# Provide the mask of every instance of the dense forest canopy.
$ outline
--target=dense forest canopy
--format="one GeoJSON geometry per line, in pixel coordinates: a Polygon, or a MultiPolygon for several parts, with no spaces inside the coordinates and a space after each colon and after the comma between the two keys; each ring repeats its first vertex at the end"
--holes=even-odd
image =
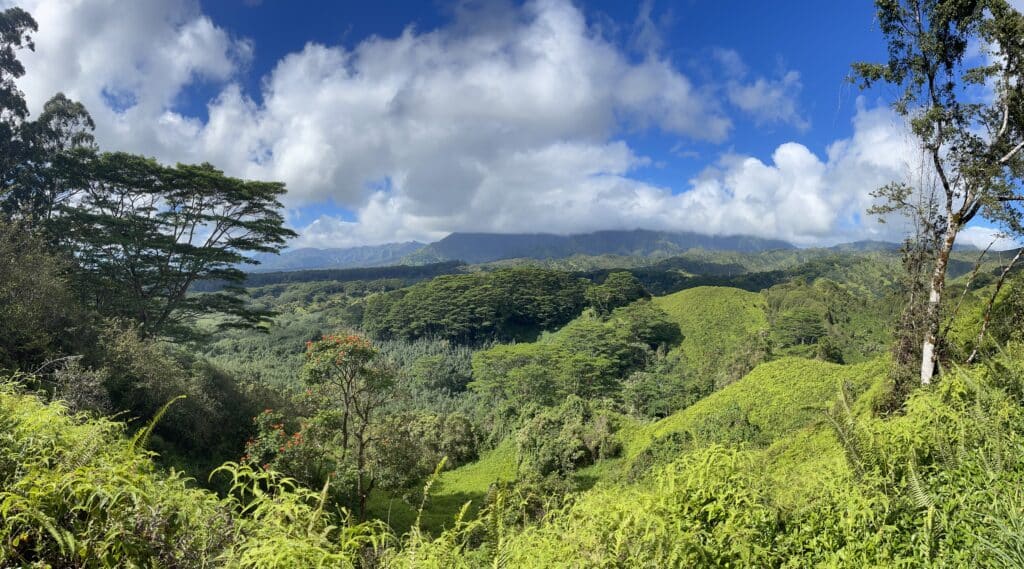
{"type": "Polygon", "coordinates": [[[642,231],[517,237],[504,241],[454,235],[424,253],[435,263],[245,274],[244,268],[283,249],[296,235],[284,221],[285,184],[232,177],[210,164],[166,164],[147,156],[102,150],[87,107],[58,93],[33,117],[17,84],[25,72],[18,55],[33,48],[36,20],[18,7],[0,13],[0,566],[47,567],[901,567],[1024,567],[1024,282],[1019,249],[1000,253],[953,247],[971,216],[987,216],[1020,238],[1016,201],[1020,183],[1021,51],[1024,17],[1002,0],[881,0],[875,4],[891,60],[854,68],[860,80],[900,85],[897,110],[905,113],[939,177],[937,209],[910,199],[930,188],[893,184],[878,190],[885,210],[904,212],[918,224],[901,247],[872,244],[796,249],[779,242],[642,231]],[[963,68],[971,42],[989,44],[995,56],[985,67],[963,68]],[[991,102],[964,102],[962,90],[981,83],[994,89],[991,102]],[[709,246],[733,239],[731,251],[709,246]]]}

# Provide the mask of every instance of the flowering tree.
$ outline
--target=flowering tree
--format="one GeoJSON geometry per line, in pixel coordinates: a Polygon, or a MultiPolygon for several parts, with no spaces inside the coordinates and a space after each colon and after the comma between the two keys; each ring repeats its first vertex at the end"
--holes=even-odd
{"type": "Polygon", "coordinates": [[[365,516],[365,506],[374,478],[370,473],[369,453],[379,438],[373,426],[379,412],[393,398],[394,373],[382,360],[380,353],[368,340],[357,335],[325,335],[321,340],[308,342],[302,374],[303,380],[312,388],[319,390],[329,403],[331,409],[338,414],[341,460],[354,459],[358,513],[361,519],[365,516]]]}

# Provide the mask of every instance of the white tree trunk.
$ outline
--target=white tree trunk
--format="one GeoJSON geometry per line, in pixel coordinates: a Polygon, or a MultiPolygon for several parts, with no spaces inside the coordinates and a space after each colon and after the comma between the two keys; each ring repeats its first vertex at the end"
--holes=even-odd
{"type": "Polygon", "coordinates": [[[936,347],[938,340],[940,321],[940,314],[939,310],[944,289],[947,268],[949,259],[959,228],[957,224],[951,221],[947,226],[946,233],[937,255],[936,262],[932,276],[928,302],[926,309],[926,331],[922,349],[922,354],[920,380],[922,385],[929,385],[935,373],[936,363],[936,347]]]}

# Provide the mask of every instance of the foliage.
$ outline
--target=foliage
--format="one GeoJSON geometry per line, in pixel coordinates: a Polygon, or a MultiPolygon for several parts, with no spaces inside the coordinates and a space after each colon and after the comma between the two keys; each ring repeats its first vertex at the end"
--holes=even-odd
{"type": "Polygon", "coordinates": [[[896,304],[891,294],[877,296],[847,282],[840,283],[826,278],[818,278],[813,281],[798,279],[774,286],[764,292],[775,353],[782,355],[797,355],[815,357],[841,363],[847,361],[854,363],[877,357],[891,345],[891,325],[896,304]]]}
{"type": "Polygon", "coordinates": [[[45,405],[33,396],[18,393],[15,385],[6,382],[0,390],[0,421],[5,426],[0,448],[0,559],[22,566],[61,566],[106,567],[138,566],[239,567],[360,566],[366,553],[383,547],[389,536],[378,524],[351,525],[345,514],[338,515],[325,510],[322,493],[304,489],[278,474],[227,463],[217,474],[228,476],[230,491],[226,499],[193,487],[179,472],[164,473],[154,467],[149,453],[141,449],[137,439],[124,439],[122,426],[106,420],[85,420],[67,414],[58,404],[45,405]]]}
{"type": "Polygon", "coordinates": [[[26,151],[26,143],[19,132],[28,114],[27,106],[22,92],[18,88],[14,81],[24,75],[25,68],[17,58],[17,52],[23,49],[35,49],[31,34],[39,29],[36,21],[25,11],[16,7],[10,7],[0,12],[0,199],[10,191],[10,181],[17,179],[16,171],[26,151]]]}
{"type": "Polygon", "coordinates": [[[35,369],[47,361],[84,348],[88,340],[87,335],[88,314],[77,305],[67,275],[67,264],[48,250],[44,241],[31,233],[24,225],[0,223],[0,368],[35,369]]]}
{"type": "Polygon", "coordinates": [[[532,339],[542,331],[557,328],[579,314],[584,304],[585,283],[563,272],[524,268],[499,270],[494,272],[444,276],[392,293],[371,297],[366,301],[362,329],[380,339],[398,338],[403,339],[436,338],[477,345],[490,340],[532,339]]]}
{"type": "MultiPolygon", "coordinates": [[[[463,272],[465,267],[464,263],[453,261],[421,265],[407,265],[342,269],[299,270],[283,272],[251,272],[246,275],[244,286],[255,288],[276,285],[294,285],[311,282],[331,282],[344,283],[356,281],[377,281],[392,280],[400,282],[405,286],[446,274],[455,274],[463,272]]],[[[221,281],[198,281],[192,288],[199,292],[212,292],[222,289],[227,283],[221,281]]]]}
{"type": "Polygon", "coordinates": [[[122,426],[105,420],[77,421],[56,404],[47,406],[31,396],[17,395],[15,386],[7,382],[0,391],[0,418],[5,426],[0,461],[0,547],[1,557],[20,565],[49,565],[116,566],[122,563],[210,566],[222,549],[229,531],[230,515],[212,494],[190,488],[179,473],[159,474],[146,454],[122,437],[122,426]]]}
{"type": "MultiPolygon", "coordinates": [[[[142,340],[132,328],[109,327],[100,330],[98,341],[102,365],[94,370],[104,378],[104,386],[112,409],[125,415],[135,426],[153,416],[168,401],[184,394],[186,398],[169,409],[165,418],[155,426],[152,446],[161,453],[161,460],[196,474],[203,475],[226,460],[239,456],[244,442],[252,432],[251,418],[265,405],[278,403],[279,398],[275,394],[259,387],[243,383],[207,362],[172,344],[142,340]]],[[[89,377],[86,369],[76,379],[76,390],[81,388],[81,379],[89,377]]]]}
{"type": "Polygon", "coordinates": [[[373,486],[389,473],[389,469],[378,467],[384,458],[395,453],[395,448],[387,449],[389,429],[380,429],[380,415],[385,405],[393,397],[394,371],[380,360],[380,351],[366,339],[356,335],[325,335],[322,339],[307,343],[306,362],[302,369],[303,381],[315,389],[318,400],[314,420],[329,418],[337,433],[336,448],[338,466],[350,463],[355,473],[355,493],[360,519],[365,515],[366,503],[373,486]]]}
{"type": "Polygon", "coordinates": [[[642,369],[657,352],[679,342],[678,328],[649,301],[642,300],[614,310],[606,320],[585,314],[556,333],[546,336],[534,343],[499,345],[475,354],[473,360],[473,381],[469,387],[481,393],[507,400],[520,409],[529,404],[554,405],[569,394],[585,398],[617,397],[622,388],[622,381],[633,371],[642,369]]]}
{"type": "MultiPolygon", "coordinates": [[[[514,566],[619,565],[763,566],[1016,566],[1019,518],[1017,493],[1024,464],[1023,367],[1017,350],[994,358],[990,366],[947,374],[938,388],[913,393],[902,416],[876,418],[858,400],[869,384],[884,385],[885,362],[845,366],[792,358],[761,365],[755,373],[683,412],[698,435],[634,482],[608,482],[560,503],[538,502],[526,485],[486,487],[510,468],[490,459],[435,476],[439,490],[428,488],[420,521],[441,532],[430,538],[415,521],[409,534],[397,539],[379,524],[356,525],[325,507],[329,489],[307,490],[271,470],[226,464],[230,492],[226,500],[188,487],[178,475],[159,473],[137,445],[120,437],[120,427],[107,421],[71,419],[58,405],[46,405],[8,385],[0,394],[0,417],[5,427],[0,448],[0,473],[4,478],[0,538],[5,554],[21,563],[112,565],[131,563],[245,566],[478,566],[504,562],[514,566]],[[435,505],[452,514],[469,499],[485,506],[475,515],[466,507],[443,529],[426,515],[435,505]],[[827,415],[827,400],[839,396],[827,415]]],[[[604,433],[589,439],[584,400],[575,400],[549,412],[538,434],[561,429],[560,438],[602,444],[604,433]]],[[[681,432],[679,418],[651,427],[650,434],[681,432]]],[[[551,440],[528,437],[570,462],[551,440]]],[[[633,432],[632,441],[650,436],[633,432]]],[[[624,449],[635,456],[635,442],[624,449]]]]}
{"type": "Polygon", "coordinates": [[[342,283],[319,282],[273,285],[248,290],[255,309],[276,313],[272,323],[264,329],[217,330],[222,318],[214,317],[200,320],[198,328],[211,336],[201,347],[204,355],[219,366],[247,381],[269,385],[279,389],[295,389],[298,384],[297,370],[302,366],[307,341],[315,340],[332,331],[350,328],[357,323],[350,320],[348,311],[358,299],[381,290],[390,290],[401,284],[384,281],[351,281],[342,283]]]}
{"type": "Polygon", "coordinates": [[[518,449],[519,475],[525,478],[544,478],[550,476],[565,477],[580,467],[592,464],[600,459],[615,457],[621,449],[619,443],[613,436],[616,429],[615,420],[611,414],[596,409],[588,402],[575,396],[569,396],[559,406],[538,413],[525,424],[516,437],[518,449]]]}
{"type": "Polygon", "coordinates": [[[641,298],[650,297],[637,278],[628,272],[614,272],[609,274],[602,284],[588,287],[585,296],[587,302],[595,311],[599,315],[604,316],[609,314],[616,308],[627,305],[641,298]]]}
{"type": "Polygon", "coordinates": [[[769,347],[759,338],[768,328],[764,301],[760,295],[733,288],[713,287],[698,287],[653,300],[655,305],[663,310],[679,325],[683,338],[678,348],[686,367],[695,379],[703,383],[705,394],[744,375],[751,368],[742,365],[737,369],[731,369],[730,363],[752,360],[754,365],[768,356],[769,347]],[[749,358],[743,353],[750,349],[749,358]]]}
{"type": "Polygon", "coordinates": [[[1023,234],[1020,185],[1024,170],[1024,50],[1019,41],[1024,25],[1024,16],[1004,0],[973,1],[947,0],[877,0],[877,17],[889,48],[887,63],[854,63],[854,73],[865,87],[881,82],[896,86],[900,93],[893,107],[907,119],[925,157],[929,176],[916,187],[897,181],[878,189],[874,195],[882,201],[870,210],[882,216],[897,213],[912,219],[933,254],[928,299],[924,306],[924,330],[921,354],[920,382],[927,385],[934,375],[942,333],[940,322],[950,256],[960,231],[979,214],[1015,234],[1023,234]],[[985,52],[982,63],[975,65],[968,51],[979,44],[985,52]],[[975,87],[989,85],[993,95],[982,100],[975,96],[975,87]]]}
{"type": "Polygon", "coordinates": [[[187,295],[192,284],[203,279],[221,279],[238,285],[245,277],[236,265],[247,261],[246,253],[276,251],[293,232],[283,227],[278,197],[285,192],[283,184],[240,180],[226,176],[210,165],[165,167],[149,159],[121,153],[96,154],[82,151],[72,154],[69,177],[77,184],[77,196],[73,204],[61,204],[61,215],[51,222],[60,228],[61,245],[73,253],[80,276],[83,300],[105,315],[136,320],[143,337],[186,334],[189,319],[208,312],[224,313],[234,318],[224,325],[251,325],[264,321],[266,314],[250,309],[238,296],[243,292],[236,287],[217,293],[187,295]]]}
{"type": "Polygon", "coordinates": [[[844,366],[798,358],[783,358],[759,366],[746,376],[686,408],[644,428],[627,442],[626,454],[632,461],[631,469],[635,475],[676,456],[680,451],[713,443],[763,446],[805,427],[824,420],[825,403],[841,386],[849,384],[857,394],[866,390],[885,368],[884,363],[877,360],[852,366],[844,366]]]}

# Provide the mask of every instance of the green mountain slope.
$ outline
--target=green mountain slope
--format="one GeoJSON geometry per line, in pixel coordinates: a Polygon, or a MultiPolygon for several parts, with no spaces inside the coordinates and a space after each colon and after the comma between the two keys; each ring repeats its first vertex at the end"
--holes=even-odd
{"type": "Polygon", "coordinates": [[[747,252],[777,249],[793,249],[792,245],[783,241],[744,236],[713,236],[684,232],[634,230],[630,231],[600,231],[591,233],[570,235],[532,234],[454,233],[410,255],[406,260],[416,263],[457,260],[473,263],[482,263],[515,258],[550,259],[566,258],[575,255],[631,255],[665,257],[695,248],[747,252]]]}
{"type": "Polygon", "coordinates": [[[815,360],[789,357],[762,364],[741,379],[727,386],[690,407],[636,432],[626,449],[629,456],[636,456],[656,440],[678,433],[687,433],[700,443],[719,443],[742,442],[764,445],[804,427],[824,419],[824,411],[835,401],[845,384],[855,394],[863,393],[875,380],[884,375],[887,364],[881,359],[850,366],[846,366],[815,360]]]}
{"type": "Polygon", "coordinates": [[[768,327],[764,301],[760,294],[729,287],[697,287],[654,299],[654,304],[663,310],[678,324],[683,335],[683,339],[677,350],[690,368],[705,371],[722,369],[723,365],[735,359],[736,355],[757,343],[758,336],[766,332],[768,327]]]}

